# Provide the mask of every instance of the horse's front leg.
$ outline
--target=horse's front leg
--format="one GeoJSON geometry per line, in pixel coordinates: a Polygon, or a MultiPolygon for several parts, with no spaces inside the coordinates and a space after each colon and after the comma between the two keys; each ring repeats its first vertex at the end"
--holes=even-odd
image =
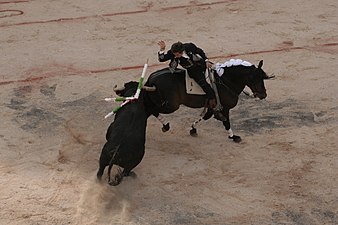
{"type": "Polygon", "coordinates": [[[228,138],[233,140],[234,142],[239,143],[241,141],[241,137],[233,134],[233,132],[230,125],[229,112],[229,110],[227,109],[223,109],[223,115],[224,115],[226,119],[227,120],[223,121],[223,124],[225,128],[229,135],[228,138]]]}

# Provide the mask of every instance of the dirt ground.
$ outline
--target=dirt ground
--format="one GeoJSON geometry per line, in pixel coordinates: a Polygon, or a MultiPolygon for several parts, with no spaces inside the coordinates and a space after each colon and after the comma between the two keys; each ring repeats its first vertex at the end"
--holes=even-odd
{"type": "Polygon", "coordinates": [[[191,225],[210,224],[233,225],[249,224],[254,225],[338,225],[338,73],[338,2],[334,0],[287,0],[283,1],[261,0],[254,1],[244,0],[205,1],[165,0],[154,1],[138,0],[95,1],[91,0],[0,0],[0,98],[1,112],[0,135],[0,224],[66,224],[191,225]],[[276,79],[265,81],[269,97],[262,101],[241,95],[238,105],[231,112],[232,130],[244,140],[238,144],[229,140],[222,124],[212,118],[198,126],[198,137],[190,137],[189,130],[191,123],[198,118],[201,110],[181,107],[176,113],[164,116],[171,121],[171,131],[161,133],[161,124],[152,116],[148,121],[145,159],[135,168],[136,178],[128,177],[117,187],[96,183],[96,174],[100,152],[105,140],[105,132],[112,120],[102,118],[118,104],[107,103],[102,99],[112,96],[113,85],[139,79],[144,62],[149,59],[148,74],[166,66],[157,62],[157,42],[162,39],[169,45],[176,41],[193,42],[205,50],[210,59],[215,62],[223,62],[232,58],[239,58],[255,64],[264,59],[263,69],[268,73],[276,75],[276,79]]]}

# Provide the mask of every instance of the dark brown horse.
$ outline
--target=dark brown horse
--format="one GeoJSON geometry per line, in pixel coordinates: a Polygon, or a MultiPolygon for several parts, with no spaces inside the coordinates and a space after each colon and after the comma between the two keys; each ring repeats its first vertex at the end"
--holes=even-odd
{"type": "MultiPolygon", "coordinates": [[[[195,95],[186,93],[185,78],[185,70],[177,70],[173,73],[167,68],[155,72],[150,75],[145,85],[148,86],[156,87],[156,92],[147,92],[147,101],[146,106],[148,111],[156,117],[160,119],[164,127],[161,129],[164,131],[169,129],[169,124],[163,122],[160,113],[169,114],[178,110],[181,104],[191,108],[202,108],[206,106],[206,95],[195,95]]],[[[251,66],[238,66],[226,67],[222,76],[219,76],[214,72],[215,81],[218,91],[222,108],[221,112],[223,125],[229,134],[229,138],[238,143],[241,139],[239,136],[234,135],[231,129],[229,117],[229,110],[233,108],[237,105],[239,95],[243,90],[245,86],[249,87],[253,93],[254,96],[263,99],[267,97],[264,80],[271,78],[262,70],[263,61],[260,61],[257,67],[253,65],[251,66]]],[[[208,119],[212,116],[213,112],[209,109],[203,119],[208,119]]],[[[196,130],[193,124],[192,126],[191,135],[196,134],[196,130]]]]}

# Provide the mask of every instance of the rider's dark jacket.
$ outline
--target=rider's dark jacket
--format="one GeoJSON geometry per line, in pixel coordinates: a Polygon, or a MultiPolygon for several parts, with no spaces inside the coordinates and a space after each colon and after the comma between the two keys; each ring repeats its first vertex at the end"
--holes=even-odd
{"type": "Polygon", "coordinates": [[[158,58],[160,62],[168,61],[169,60],[171,61],[169,65],[172,69],[176,69],[176,68],[178,64],[182,66],[183,68],[188,69],[191,67],[196,66],[201,66],[205,71],[205,60],[207,60],[206,54],[205,54],[203,50],[192,43],[185,43],[183,44],[184,48],[184,53],[185,53],[187,57],[184,57],[185,55],[177,59],[174,55],[170,49],[166,54],[163,52],[158,52],[158,58]]]}
{"type": "Polygon", "coordinates": [[[183,43],[184,51],[182,57],[178,58],[174,58],[176,57],[170,49],[166,54],[162,51],[158,52],[158,58],[160,62],[171,60],[169,66],[173,72],[179,64],[186,69],[190,77],[191,77],[199,84],[206,94],[208,99],[215,99],[215,94],[212,88],[207,82],[205,78],[206,62],[207,58],[203,50],[199,48],[193,43],[183,43]]]}

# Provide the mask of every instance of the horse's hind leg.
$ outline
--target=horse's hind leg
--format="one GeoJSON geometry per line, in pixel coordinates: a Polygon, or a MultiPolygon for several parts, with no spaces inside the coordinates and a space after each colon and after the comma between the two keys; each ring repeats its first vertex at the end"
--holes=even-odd
{"type": "Polygon", "coordinates": [[[196,127],[198,123],[199,123],[203,120],[208,120],[213,115],[213,111],[212,110],[208,108],[207,112],[205,107],[202,113],[200,118],[193,123],[191,127],[192,127],[190,131],[190,135],[194,137],[198,136],[197,135],[197,131],[196,127]]]}
{"type": "Polygon", "coordinates": [[[191,127],[192,127],[190,131],[190,135],[194,137],[198,136],[197,135],[197,129],[194,127],[202,120],[202,116],[201,118],[197,120],[193,123],[191,127]]]}
{"type": "Polygon", "coordinates": [[[169,122],[166,122],[165,118],[160,114],[159,113],[158,117],[155,117],[162,123],[163,127],[162,125],[162,131],[165,132],[169,130],[170,128],[169,122]]]}
{"type": "Polygon", "coordinates": [[[157,113],[153,113],[154,116],[161,122],[162,126],[162,132],[165,132],[169,130],[170,128],[169,122],[167,122],[163,116],[161,114],[157,113]]]}
{"type": "Polygon", "coordinates": [[[206,113],[204,114],[202,118],[204,119],[202,120],[207,120],[211,118],[213,114],[213,110],[209,108],[208,108],[206,113]]]}

